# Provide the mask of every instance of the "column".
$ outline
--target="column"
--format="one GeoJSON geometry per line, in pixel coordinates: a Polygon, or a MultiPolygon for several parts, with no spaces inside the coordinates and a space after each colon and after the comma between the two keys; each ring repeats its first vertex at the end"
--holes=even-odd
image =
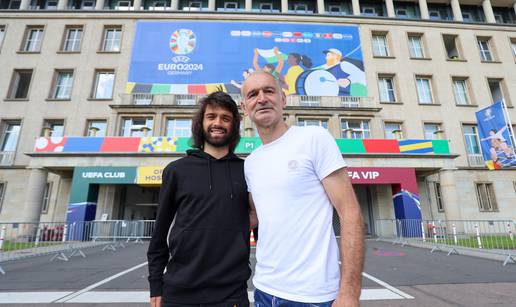
{"type": "Polygon", "coordinates": [[[451,4],[453,14],[455,22],[456,21],[461,21],[462,23],[463,19],[462,14],[459,2],[459,0],[451,0],[450,4],[451,4]]]}
{"type": "Polygon", "coordinates": [[[443,205],[444,205],[446,218],[448,220],[459,220],[462,218],[460,210],[460,205],[458,199],[456,184],[455,185],[454,170],[452,169],[444,169],[439,172],[439,174],[443,205]]]}
{"type": "Polygon", "coordinates": [[[317,0],[317,13],[320,14],[324,14],[325,12],[324,0],[317,0]]]}
{"type": "Polygon", "coordinates": [[[387,11],[387,16],[391,18],[395,18],[396,16],[394,9],[394,7],[393,0],[385,0],[387,11]]]}
{"type": "Polygon", "coordinates": [[[245,0],[245,11],[251,11],[252,9],[252,0],[245,0]]]}
{"type": "Polygon", "coordinates": [[[41,213],[43,196],[47,180],[48,171],[44,169],[35,168],[30,171],[29,178],[26,189],[26,197],[23,208],[23,211],[20,210],[20,222],[39,222],[41,213]]]}
{"type": "Polygon", "coordinates": [[[352,7],[353,15],[359,16],[360,15],[361,15],[360,9],[360,5],[359,0],[352,0],[352,7]]]}
{"type": "Polygon", "coordinates": [[[105,1],[103,0],[96,0],[95,10],[103,10],[104,8],[105,1]]]}
{"type": "Polygon", "coordinates": [[[419,0],[419,7],[422,20],[423,19],[430,19],[428,9],[427,1],[425,0],[419,0]]]}
{"type": "Polygon", "coordinates": [[[284,13],[288,13],[288,0],[281,0],[281,12],[284,13]]]}
{"type": "Polygon", "coordinates": [[[28,10],[30,5],[30,0],[22,0],[20,4],[20,10],[28,10]]]}
{"type": "Polygon", "coordinates": [[[133,9],[135,10],[139,10],[141,9],[142,1],[143,0],[134,0],[133,5],[133,9]]]}
{"type": "Polygon", "coordinates": [[[516,1],[513,6],[514,12],[516,15],[516,1]]]}
{"type": "Polygon", "coordinates": [[[170,5],[171,10],[178,10],[179,8],[179,0],[171,0],[171,7],[170,5]]]}
{"type": "Polygon", "coordinates": [[[64,10],[68,9],[66,7],[68,3],[68,0],[58,0],[57,9],[58,10],[64,10]]]}
{"type": "Polygon", "coordinates": [[[485,17],[486,17],[486,21],[489,23],[496,23],[492,7],[490,0],[483,0],[482,3],[482,5],[485,17]]]}

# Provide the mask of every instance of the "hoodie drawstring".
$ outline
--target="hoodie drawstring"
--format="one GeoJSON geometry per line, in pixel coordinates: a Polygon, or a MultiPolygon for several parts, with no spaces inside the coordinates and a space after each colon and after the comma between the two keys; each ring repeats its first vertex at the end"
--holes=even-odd
{"type": "Polygon", "coordinates": [[[230,198],[233,199],[233,187],[232,189],[233,182],[232,180],[230,166],[229,159],[227,159],[226,162],[228,173],[229,180],[230,192],[230,198]]]}
{"type": "Polygon", "coordinates": [[[211,193],[212,190],[212,179],[211,164],[211,160],[210,158],[206,159],[208,160],[208,164],[209,180],[209,187],[211,193]]]}

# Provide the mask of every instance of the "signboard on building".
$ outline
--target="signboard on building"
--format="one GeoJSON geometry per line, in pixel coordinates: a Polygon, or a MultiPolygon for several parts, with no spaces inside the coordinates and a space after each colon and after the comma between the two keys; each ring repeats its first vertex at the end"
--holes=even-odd
{"type": "Polygon", "coordinates": [[[258,70],[270,71],[281,83],[286,94],[324,96],[367,96],[365,76],[358,27],[348,26],[282,23],[205,22],[157,22],[141,21],[137,23],[131,58],[127,89],[127,93],[195,94],[205,94],[220,88],[229,93],[239,94],[243,82],[251,72],[258,70]]]}
{"type": "Polygon", "coordinates": [[[516,167],[516,159],[514,141],[514,135],[503,102],[499,102],[477,112],[476,113],[479,135],[483,158],[488,168],[492,170],[512,167],[516,167]]]}

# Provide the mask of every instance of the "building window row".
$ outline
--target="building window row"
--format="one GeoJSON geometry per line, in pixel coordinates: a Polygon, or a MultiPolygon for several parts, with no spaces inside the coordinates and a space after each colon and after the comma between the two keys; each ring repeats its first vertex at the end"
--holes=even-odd
{"type": "MultiPolygon", "coordinates": [[[[390,36],[388,31],[372,31],[371,42],[372,40],[372,52],[374,57],[395,57],[391,51],[392,47],[394,44],[390,42],[390,36]]],[[[423,33],[407,33],[407,39],[409,55],[411,59],[430,59],[430,52],[425,43],[425,38],[423,33]]],[[[497,62],[498,60],[497,54],[494,41],[494,38],[487,36],[476,36],[476,43],[478,47],[480,62],[497,62]]],[[[445,58],[448,60],[453,60],[464,61],[461,44],[458,35],[452,34],[442,34],[442,38],[445,54],[445,58]]],[[[512,53],[516,58],[516,38],[510,38],[509,41],[512,48],[512,53]]]]}
{"type": "MultiPolygon", "coordinates": [[[[66,25],[63,34],[58,52],[73,53],[77,53],[81,51],[81,47],[84,36],[84,25],[66,25]]],[[[45,30],[45,26],[41,25],[28,25],[25,30],[19,50],[19,52],[28,53],[37,53],[41,52],[45,30]]],[[[120,52],[121,48],[122,32],[122,27],[118,25],[106,25],[103,30],[99,47],[99,52],[120,52]]],[[[7,33],[5,25],[0,25],[0,48],[2,47],[2,43],[7,33]]]]}
{"type": "MultiPolygon", "coordinates": [[[[379,73],[377,79],[379,95],[379,101],[382,103],[400,103],[400,93],[398,89],[395,74],[391,74],[379,73]]],[[[451,86],[455,100],[455,104],[459,106],[470,105],[476,105],[473,96],[468,77],[458,76],[453,76],[451,79],[451,86]]],[[[433,77],[430,75],[415,75],[415,88],[419,104],[438,104],[433,84],[433,77]]],[[[511,105],[509,98],[508,91],[505,85],[504,79],[500,78],[487,78],[487,86],[493,102],[497,102],[503,100],[509,105],[511,105]]]]}
{"type": "MultiPolygon", "coordinates": [[[[48,97],[51,100],[70,100],[74,81],[74,69],[55,69],[53,76],[51,86],[48,97]]],[[[14,69],[13,73],[7,94],[6,99],[11,100],[28,100],[30,90],[30,86],[32,82],[34,71],[33,69],[14,69]]],[[[115,71],[112,69],[95,69],[92,88],[90,96],[91,99],[112,99],[113,95],[115,78],[115,71]]]]}
{"type": "MultiPolygon", "coordinates": [[[[381,2],[344,0],[339,2],[333,1],[325,1],[321,2],[298,0],[287,1],[284,9],[280,0],[256,0],[248,2],[243,0],[219,0],[215,1],[199,0],[172,1],[168,0],[143,0],[139,2],[132,0],[77,0],[66,2],[61,9],[72,10],[110,10],[133,11],[138,10],[161,11],[168,10],[191,11],[214,11],[241,12],[248,11],[266,13],[276,13],[280,12],[302,14],[358,15],[376,17],[384,17],[406,19],[459,20],[466,22],[481,22],[516,23],[516,16],[512,7],[503,6],[499,7],[490,5],[491,9],[486,13],[483,5],[472,5],[460,4],[457,13],[452,9],[452,5],[448,3],[424,3],[428,10],[428,15],[423,15],[420,10],[420,5],[416,2],[392,1],[392,10],[387,9],[388,4],[381,2]]],[[[58,0],[33,0],[23,4],[18,0],[1,0],[0,9],[10,9],[55,10],[59,8],[58,0]]]]}

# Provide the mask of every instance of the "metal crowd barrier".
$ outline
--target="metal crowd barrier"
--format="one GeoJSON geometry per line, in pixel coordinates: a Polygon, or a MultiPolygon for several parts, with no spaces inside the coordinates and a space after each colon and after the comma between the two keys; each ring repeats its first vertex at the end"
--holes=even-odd
{"type": "Polygon", "coordinates": [[[429,220],[407,219],[379,219],[375,221],[375,233],[378,240],[385,240],[404,245],[408,244],[412,245],[429,247],[431,252],[440,251],[448,251],[448,255],[453,254],[457,254],[463,250],[475,251],[485,253],[504,255],[504,267],[508,262],[516,263],[516,221],[508,220],[429,220]]]}
{"type": "Polygon", "coordinates": [[[132,242],[138,243],[151,237],[154,227],[154,220],[149,220],[128,221],[118,220],[94,221],[68,223],[62,222],[34,223],[0,223],[0,274],[6,274],[1,266],[1,262],[31,257],[54,254],[50,261],[59,260],[67,261],[72,257],[76,256],[87,257],[82,249],[103,245],[103,250],[108,249],[115,251],[119,247],[126,247],[123,243],[132,242]]]}

